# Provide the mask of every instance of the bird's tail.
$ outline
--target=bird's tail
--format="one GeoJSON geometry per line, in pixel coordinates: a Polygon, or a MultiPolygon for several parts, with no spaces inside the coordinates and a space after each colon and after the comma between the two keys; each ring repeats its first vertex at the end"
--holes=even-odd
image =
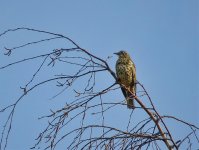
{"type": "MultiPolygon", "coordinates": [[[[134,96],[129,92],[128,91],[126,100],[127,102],[127,108],[132,109],[136,108],[135,107],[134,102],[134,97],[133,99],[134,96]]],[[[135,89],[133,88],[132,92],[135,93],[135,89]]]]}
{"type": "Polygon", "coordinates": [[[134,99],[133,98],[129,98],[129,97],[125,100],[127,100],[127,108],[132,109],[134,109],[135,108],[134,103],[134,99]]]}

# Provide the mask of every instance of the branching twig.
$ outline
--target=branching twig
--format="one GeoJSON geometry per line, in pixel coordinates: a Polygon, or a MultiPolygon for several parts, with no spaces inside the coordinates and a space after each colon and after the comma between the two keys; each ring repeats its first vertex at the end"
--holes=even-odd
{"type": "MultiPolygon", "coordinates": [[[[103,59],[95,55],[91,52],[81,47],[71,39],[63,35],[45,31],[21,27],[23,28],[10,29],[0,34],[0,38],[9,33],[16,33],[16,31],[23,31],[34,32],[40,34],[45,34],[49,36],[49,38],[30,42],[12,47],[13,48],[5,48],[5,55],[11,57],[12,52],[17,49],[48,41],[49,42],[55,39],[64,39],[68,45],[68,43],[72,44],[71,48],[62,48],[51,50],[47,53],[27,58],[21,58],[11,63],[0,66],[0,71],[15,65],[19,65],[27,62],[28,61],[37,62],[37,58],[41,60],[39,65],[28,81],[21,89],[23,90],[22,94],[11,104],[0,109],[0,114],[8,114],[2,128],[0,142],[0,150],[5,150],[9,143],[9,136],[12,130],[14,115],[19,103],[31,92],[40,86],[46,86],[50,83],[54,83],[59,90],[53,97],[54,99],[65,92],[72,91],[75,96],[68,99],[66,99],[66,104],[62,108],[55,110],[50,110],[50,113],[38,118],[48,120],[48,124],[40,133],[36,139],[36,142],[32,149],[38,149],[41,145],[45,149],[55,149],[61,143],[67,139],[64,146],[70,149],[103,149],[107,150],[120,149],[160,149],[165,146],[170,150],[173,149],[178,149],[186,142],[188,148],[192,148],[193,140],[199,145],[199,127],[173,116],[160,115],[147,91],[142,84],[137,81],[137,84],[140,88],[141,96],[133,96],[138,105],[130,114],[126,124],[124,124],[125,129],[122,129],[116,125],[108,125],[107,119],[108,113],[115,117],[111,110],[119,110],[118,107],[126,108],[125,100],[117,100],[109,95],[110,93],[116,93],[121,86],[126,87],[117,83],[117,78],[114,72],[110,67],[108,63],[108,59],[103,59]],[[190,133],[178,140],[174,139],[173,134],[166,123],[167,119],[172,119],[177,123],[185,125],[185,127],[191,129],[190,133]],[[66,73],[55,72],[52,77],[42,80],[39,78],[41,74],[40,72],[47,68],[49,69],[56,68],[58,64],[67,66],[70,68],[74,68],[66,73]],[[113,78],[115,83],[111,83],[106,87],[98,87],[100,74],[106,72],[108,77],[109,76],[113,78]],[[138,110],[143,112],[147,115],[138,122],[132,121],[134,119],[134,115],[138,110]],[[143,99],[147,99],[150,105],[146,105],[143,99]],[[100,117],[97,121],[93,121],[93,117],[100,117]],[[104,98],[108,96],[110,97],[110,99],[104,98]]],[[[128,92],[132,91],[126,88],[128,92]]]]}

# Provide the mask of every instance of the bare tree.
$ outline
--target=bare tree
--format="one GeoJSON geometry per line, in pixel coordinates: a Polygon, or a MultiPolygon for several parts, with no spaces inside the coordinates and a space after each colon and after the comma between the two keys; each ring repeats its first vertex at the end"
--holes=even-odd
{"type": "Polygon", "coordinates": [[[29,42],[9,48],[4,46],[4,55],[12,57],[13,53],[17,53],[17,50],[43,43],[43,44],[51,42],[55,40],[64,40],[68,48],[58,48],[50,50],[46,53],[20,59],[2,66],[0,66],[0,71],[15,65],[19,65],[30,61],[35,62],[41,61],[39,66],[32,75],[27,83],[21,89],[21,95],[12,103],[4,107],[0,108],[0,113],[3,115],[8,114],[7,118],[2,127],[0,142],[0,150],[5,150],[9,142],[9,136],[12,131],[13,121],[14,115],[18,105],[30,93],[39,87],[44,86],[48,86],[48,83],[55,84],[59,92],[54,95],[53,99],[66,92],[71,92],[74,96],[69,99],[66,99],[65,104],[62,108],[55,110],[50,110],[50,113],[39,118],[48,120],[48,125],[41,131],[36,139],[35,144],[31,149],[35,149],[40,148],[41,145],[44,145],[43,149],[55,149],[60,144],[65,144],[66,149],[103,149],[107,150],[116,149],[174,149],[181,149],[181,146],[191,150],[195,143],[196,148],[199,144],[199,128],[196,126],[174,116],[160,115],[153,103],[153,102],[143,85],[137,80],[137,85],[139,89],[137,96],[134,95],[136,101],[139,106],[132,110],[128,119],[128,123],[124,125],[126,129],[114,126],[108,123],[105,118],[112,113],[110,110],[114,110],[120,107],[125,107],[126,104],[124,100],[121,101],[110,98],[110,95],[116,93],[120,88],[122,86],[127,90],[124,85],[120,85],[117,81],[117,78],[113,70],[110,68],[108,63],[109,57],[105,60],[93,54],[89,51],[81,47],[71,39],[63,35],[29,28],[18,28],[14,29],[10,29],[0,34],[0,38],[7,36],[11,33],[22,32],[22,31],[31,32],[48,36],[47,38],[29,42]],[[173,135],[175,135],[167,125],[167,120],[171,120],[183,127],[191,129],[189,133],[179,139],[175,139],[173,135]],[[38,78],[41,72],[47,68],[51,69],[64,64],[64,68],[69,68],[66,72],[59,74],[56,71],[53,76],[43,79],[38,78]],[[100,88],[98,83],[100,76],[105,74],[108,77],[112,78],[113,83],[106,83],[104,88],[100,88]],[[137,122],[132,122],[133,114],[137,111],[144,113],[146,117],[137,122]],[[99,122],[92,122],[91,120],[93,116],[102,116],[99,122]],[[75,121],[79,121],[79,124],[74,124],[75,121]]]}

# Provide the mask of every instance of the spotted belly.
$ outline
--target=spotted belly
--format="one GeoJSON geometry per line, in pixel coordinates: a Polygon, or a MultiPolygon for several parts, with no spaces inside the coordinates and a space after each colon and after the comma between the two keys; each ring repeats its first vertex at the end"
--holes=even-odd
{"type": "Polygon", "coordinates": [[[132,82],[132,71],[130,67],[128,67],[125,65],[120,64],[119,66],[118,64],[116,71],[117,69],[117,76],[120,82],[125,85],[128,86],[130,86],[132,82]]]}

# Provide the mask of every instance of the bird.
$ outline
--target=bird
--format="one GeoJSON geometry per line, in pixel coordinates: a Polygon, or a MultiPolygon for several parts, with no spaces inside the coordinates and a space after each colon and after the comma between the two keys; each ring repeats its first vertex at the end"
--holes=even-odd
{"type": "Polygon", "coordinates": [[[134,97],[135,94],[136,96],[136,69],[135,65],[130,56],[126,51],[122,50],[113,54],[116,54],[118,56],[118,60],[116,62],[115,68],[116,70],[117,80],[120,85],[123,94],[126,100],[127,104],[127,108],[132,109],[134,109],[135,108],[134,103],[134,97]],[[134,95],[133,96],[128,90],[129,90],[134,94],[134,95]],[[129,89],[127,90],[125,88],[129,89]]]}

